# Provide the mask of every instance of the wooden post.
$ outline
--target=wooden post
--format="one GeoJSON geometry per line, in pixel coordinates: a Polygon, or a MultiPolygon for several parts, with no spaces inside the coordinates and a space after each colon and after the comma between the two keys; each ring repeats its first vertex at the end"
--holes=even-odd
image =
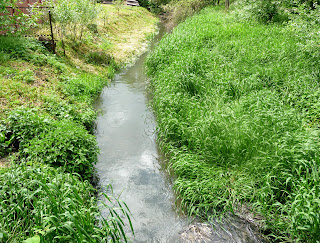
{"type": "Polygon", "coordinates": [[[225,5],[227,11],[229,8],[229,0],[225,0],[225,5]]]}
{"type": "Polygon", "coordinates": [[[51,10],[49,10],[49,20],[50,24],[51,36],[52,49],[54,53],[56,53],[55,50],[55,45],[53,33],[52,23],[51,10]]]}

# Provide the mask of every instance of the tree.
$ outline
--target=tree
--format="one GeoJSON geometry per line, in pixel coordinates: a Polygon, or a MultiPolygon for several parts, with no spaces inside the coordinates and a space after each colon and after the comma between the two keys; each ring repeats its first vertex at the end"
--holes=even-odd
{"type": "Polygon", "coordinates": [[[6,33],[7,34],[17,34],[22,33],[29,29],[31,27],[36,25],[37,23],[36,22],[39,16],[39,12],[38,14],[35,13],[31,14],[33,11],[32,5],[29,10],[30,14],[23,13],[19,7],[17,7],[17,0],[0,0],[0,30],[6,33]]]}

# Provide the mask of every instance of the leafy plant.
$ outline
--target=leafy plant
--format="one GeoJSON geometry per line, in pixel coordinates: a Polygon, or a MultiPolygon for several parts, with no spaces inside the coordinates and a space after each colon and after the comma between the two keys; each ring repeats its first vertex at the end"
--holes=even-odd
{"type": "Polygon", "coordinates": [[[82,74],[75,78],[67,79],[66,78],[64,86],[65,88],[65,92],[70,95],[81,101],[87,101],[90,105],[93,102],[95,97],[100,93],[102,89],[105,85],[107,81],[107,78],[105,77],[83,73],[84,74],[82,74]]]}
{"type": "Polygon", "coordinates": [[[3,13],[0,17],[0,29],[6,33],[8,35],[16,34],[14,35],[20,34],[26,31],[30,28],[37,25],[37,21],[41,14],[40,13],[36,14],[35,13],[31,14],[32,10],[32,5],[29,11],[29,14],[24,13],[20,8],[16,7],[17,0],[0,0],[0,12],[3,13]],[[13,13],[9,12],[8,8],[6,7],[11,7],[13,13]]]}
{"type": "Polygon", "coordinates": [[[47,132],[51,129],[52,123],[49,117],[45,115],[40,115],[35,109],[21,108],[11,112],[3,123],[1,130],[2,136],[1,146],[1,150],[2,154],[10,152],[10,150],[17,150],[30,141],[35,137],[37,137],[42,133],[47,132]]]}
{"type": "Polygon", "coordinates": [[[96,118],[96,113],[93,108],[83,103],[77,104],[73,104],[69,102],[62,100],[57,100],[51,97],[52,98],[46,98],[45,105],[44,103],[44,107],[45,111],[55,118],[59,120],[65,119],[69,119],[77,123],[84,125],[86,129],[87,130],[93,134],[93,130],[94,122],[96,118]]]}
{"type": "Polygon", "coordinates": [[[110,240],[114,242],[127,241],[124,231],[125,218],[131,224],[128,207],[122,202],[113,197],[112,193],[109,189],[109,196],[104,193],[101,197],[103,201],[104,207],[109,213],[107,216],[103,217],[100,212],[101,207],[97,205],[97,201],[95,195],[96,191],[89,182],[80,180],[75,176],[64,172],[60,169],[56,169],[46,166],[37,165],[37,167],[23,166],[14,166],[0,171],[0,241],[5,242],[9,241],[18,242],[31,242],[40,238],[41,242],[106,242],[110,240]]]}
{"type": "Polygon", "coordinates": [[[24,145],[21,154],[28,162],[38,162],[48,164],[57,167],[63,167],[67,172],[79,174],[83,179],[87,180],[91,179],[94,173],[94,166],[97,161],[98,146],[97,148],[95,137],[91,135],[81,126],[73,122],[66,120],[53,123],[55,129],[39,135],[31,140],[28,144],[24,145]]]}
{"type": "Polygon", "coordinates": [[[83,32],[88,24],[92,24],[92,22],[97,16],[98,12],[94,1],[90,0],[71,0],[73,1],[65,0],[59,0],[58,2],[54,3],[55,7],[53,11],[55,21],[59,24],[60,28],[60,34],[62,39],[66,37],[69,33],[74,41],[81,41],[83,36],[83,32]]]}

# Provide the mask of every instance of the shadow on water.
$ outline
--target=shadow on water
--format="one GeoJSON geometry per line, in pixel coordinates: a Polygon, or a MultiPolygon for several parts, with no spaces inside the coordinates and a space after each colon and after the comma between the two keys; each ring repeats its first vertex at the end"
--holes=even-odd
{"type": "MultiPolygon", "coordinates": [[[[96,122],[96,131],[97,141],[101,151],[96,169],[100,179],[99,184],[102,188],[111,183],[115,194],[121,194],[120,199],[126,202],[132,213],[132,221],[135,232],[134,242],[260,242],[252,237],[247,223],[233,221],[235,227],[232,224],[217,226],[214,231],[211,225],[198,223],[190,224],[190,220],[176,213],[174,205],[175,199],[168,176],[161,168],[155,138],[155,120],[152,112],[147,107],[148,99],[146,89],[147,78],[144,71],[144,62],[148,53],[144,53],[135,64],[117,75],[109,86],[105,88],[95,106],[100,112],[96,122]],[[238,233],[240,228],[248,234],[249,238],[238,233]]],[[[161,27],[159,33],[155,38],[150,49],[159,41],[165,32],[161,27]]]]}

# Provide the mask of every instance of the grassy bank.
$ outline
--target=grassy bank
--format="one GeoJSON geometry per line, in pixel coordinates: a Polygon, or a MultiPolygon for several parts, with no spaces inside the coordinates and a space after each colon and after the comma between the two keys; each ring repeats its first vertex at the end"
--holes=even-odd
{"type": "Polygon", "coordinates": [[[64,42],[65,56],[60,38],[57,43],[57,55],[53,55],[37,40],[14,36],[0,37],[0,180],[0,242],[21,242],[31,237],[37,242],[106,242],[110,240],[114,242],[126,240],[122,227],[130,221],[126,205],[112,198],[112,194],[104,196],[108,204],[110,214],[108,218],[101,218],[95,195],[96,191],[91,184],[99,150],[93,133],[94,121],[97,115],[92,106],[95,99],[120,67],[129,62],[145,48],[147,39],[153,35],[157,19],[144,9],[123,6],[118,10],[114,5],[99,5],[99,13],[94,31],[88,27],[81,41],[74,41],[71,37],[65,36],[64,42]],[[117,214],[119,213],[127,215],[126,221],[117,214]]]}
{"type": "Polygon", "coordinates": [[[239,21],[239,12],[227,12],[210,7],[179,25],[169,36],[163,39],[147,61],[147,69],[152,78],[150,87],[153,93],[152,104],[157,118],[159,138],[159,144],[168,157],[168,166],[173,169],[176,176],[174,186],[182,205],[189,213],[209,217],[227,211],[240,212],[243,206],[260,215],[262,230],[273,241],[287,241],[316,242],[320,237],[319,225],[320,221],[319,136],[318,124],[319,116],[319,62],[317,45],[309,45],[318,39],[306,38],[306,34],[291,27],[276,23],[267,25],[256,22],[239,21]]]}

